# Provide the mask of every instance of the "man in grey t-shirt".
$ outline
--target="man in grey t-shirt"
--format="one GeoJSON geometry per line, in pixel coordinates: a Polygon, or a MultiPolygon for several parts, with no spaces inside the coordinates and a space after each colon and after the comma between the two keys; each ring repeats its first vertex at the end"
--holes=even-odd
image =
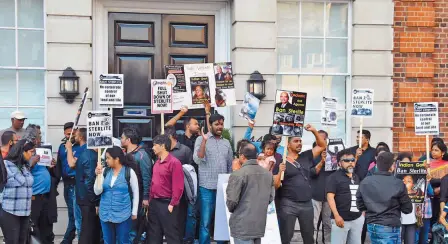
{"type": "Polygon", "coordinates": [[[22,139],[22,138],[25,134],[24,123],[27,118],[26,118],[24,113],[20,111],[15,111],[11,113],[11,127],[0,131],[0,137],[2,136],[5,131],[11,131],[15,132],[18,138],[18,140],[22,139]]]}

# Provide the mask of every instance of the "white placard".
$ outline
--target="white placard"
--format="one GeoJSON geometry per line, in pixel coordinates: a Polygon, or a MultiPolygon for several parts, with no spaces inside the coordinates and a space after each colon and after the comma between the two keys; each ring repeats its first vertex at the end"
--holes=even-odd
{"type": "Polygon", "coordinates": [[[425,103],[414,103],[415,128],[415,135],[439,135],[439,123],[438,106],[438,102],[427,102],[425,103]]]}
{"type": "Polygon", "coordinates": [[[338,103],[337,98],[325,97],[323,97],[322,103],[321,120],[321,124],[327,126],[337,126],[337,107],[338,103]]]}
{"type": "Polygon", "coordinates": [[[36,148],[36,156],[37,154],[40,158],[40,162],[39,160],[38,165],[47,166],[51,166],[52,157],[52,153],[51,149],[45,148],[36,148]]]}
{"type": "Polygon", "coordinates": [[[357,117],[372,117],[373,115],[374,90],[372,89],[353,89],[352,94],[352,107],[351,115],[357,117]]]}
{"type": "Polygon", "coordinates": [[[192,105],[188,108],[195,109],[200,108],[204,108],[203,103],[208,100],[211,106],[216,106],[215,98],[216,90],[214,67],[214,63],[208,63],[204,64],[188,64],[184,65],[187,95],[185,103],[192,105]]]}
{"type": "Polygon", "coordinates": [[[123,108],[124,101],[123,98],[123,92],[124,88],[123,83],[123,74],[101,74],[99,78],[99,83],[98,81],[99,89],[99,106],[103,108],[123,108]]]}
{"type": "MultiPolygon", "coordinates": [[[[281,243],[281,240],[277,217],[275,203],[273,200],[268,206],[267,211],[267,215],[265,231],[264,237],[261,238],[261,244],[266,244],[281,243]]],[[[226,191],[228,183],[224,183],[223,186],[224,202],[226,202],[226,191]]],[[[227,220],[227,223],[229,223],[230,215],[232,214],[228,211],[227,206],[225,208],[227,220]]],[[[234,238],[230,236],[230,244],[234,244],[234,238]]],[[[230,234],[230,226],[228,225],[228,229],[230,234]]]]}
{"type": "Polygon", "coordinates": [[[87,114],[87,146],[89,149],[102,148],[108,148],[112,147],[113,143],[112,138],[112,117],[111,112],[107,111],[89,111],[87,114]]]}
{"type": "Polygon", "coordinates": [[[172,82],[167,80],[151,80],[151,90],[152,88],[151,97],[151,114],[172,113],[173,111],[173,91],[172,82]]]}

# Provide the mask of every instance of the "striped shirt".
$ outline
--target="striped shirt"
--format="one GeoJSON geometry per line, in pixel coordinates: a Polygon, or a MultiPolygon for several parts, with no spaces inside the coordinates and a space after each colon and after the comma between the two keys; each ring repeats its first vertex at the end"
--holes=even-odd
{"type": "Polygon", "coordinates": [[[199,186],[208,189],[213,190],[217,189],[218,174],[226,174],[231,172],[231,169],[233,157],[233,152],[230,143],[227,139],[221,138],[217,138],[210,133],[207,133],[208,139],[206,143],[205,156],[204,158],[199,158],[198,153],[200,149],[203,138],[204,137],[200,136],[196,139],[194,150],[193,159],[195,163],[199,165],[199,186]]]}
{"type": "Polygon", "coordinates": [[[20,216],[29,216],[31,211],[32,189],[34,179],[32,175],[26,167],[23,167],[21,171],[15,164],[9,161],[5,160],[4,162],[7,170],[7,181],[3,193],[3,199],[2,206],[3,210],[13,215],[20,216]]]}

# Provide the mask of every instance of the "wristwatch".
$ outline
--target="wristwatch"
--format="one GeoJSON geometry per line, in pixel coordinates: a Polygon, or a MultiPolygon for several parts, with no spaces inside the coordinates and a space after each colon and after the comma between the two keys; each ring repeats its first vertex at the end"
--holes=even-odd
{"type": "Polygon", "coordinates": [[[208,112],[207,111],[206,116],[211,116],[211,114],[212,113],[208,112]]]}

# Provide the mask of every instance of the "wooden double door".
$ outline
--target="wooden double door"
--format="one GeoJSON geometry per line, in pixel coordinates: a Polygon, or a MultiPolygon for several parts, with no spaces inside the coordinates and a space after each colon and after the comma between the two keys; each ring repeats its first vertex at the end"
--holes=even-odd
{"type": "MultiPolygon", "coordinates": [[[[124,99],[125,109],[114,109],[114,136],[119,137],[125,127],[135,127],[139,129],[144,141],[150,142],[152,138],[160,131],[160,115],[152,115],[150,108],[151,90],[150,79],[161,79],[165,78],[164,65],[175,64],[207,63],[214,62],[215,44],[215,31],[214,16],[182,15],[147,14],[109,13],[108,73],[118,73],[124,75],[124,99]]],[[[190,110],[183,118],[194,117],[202,121],[206,117],[203,110],[190,110]]],[[[182,121],[179,121],[176,129],[183,130],[182,121]]],[[[165,120],[166,121],[174,115],[166,115],[165,120]]]]}

